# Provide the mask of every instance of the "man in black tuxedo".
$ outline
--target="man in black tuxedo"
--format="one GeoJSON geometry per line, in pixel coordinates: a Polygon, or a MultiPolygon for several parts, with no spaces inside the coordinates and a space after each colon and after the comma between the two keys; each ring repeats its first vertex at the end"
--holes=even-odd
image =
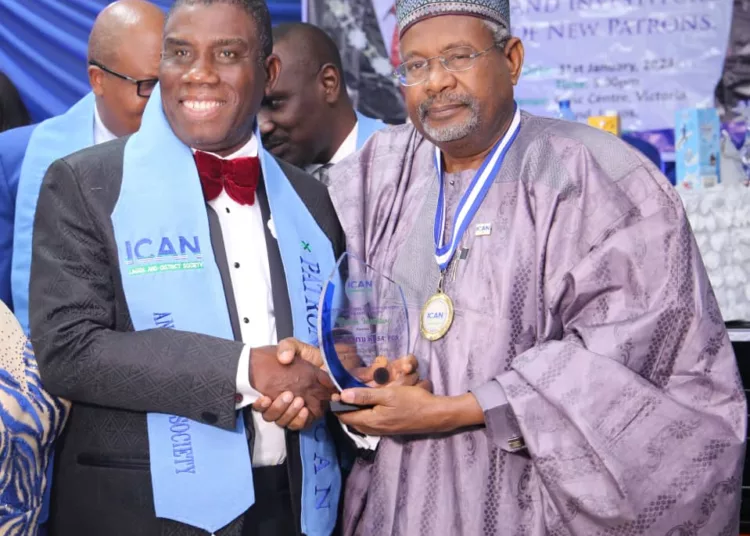
{"type": "MultiPolygon", "coordinates": [[[[31,332],[44,385],[53,394],[73,401],[73,411],[56,452],[50,530],[55,536],[108,535],[199,535],[207,532],[177,522],[156,518],[153,501],[146,412],[175,415],[229,430],[234,427],[238,408],[244,412],[253,466],[255,504],[244,514],[216,533],[220,536],[300,535],[301,465],[297,430],[323,414],[331,394],[330,381],[322,371],[298,357],[289,367],[278,363],[276,341],[292,335],[292,315],[285,277],[262,176],[254,196],[243,198],[227,182],[211,185],[201,176],[214,256],[220,272],[235,341],[171,329],[135,331],[125,296],[111,217],[120,194],[126,138],[83,150],[53,163],[45,176],[35,221],[31,281],[31,332]],[[287,431],[265,420],[247,404],[256,401],[255,409],[268,409],[271,399],[277,399],[284,412],[270,412],[287,431]]],[[[279,71],[279,61],[271,55],[270,16],[263,0],[177,0],[167,20],[160,75],[162,106],[173,133],[196,153],[196,161],[251,157],[259,151],[253,127],[264,92],[273,85],[279,71]]],[[[295,167],[278,162],[290,183],[330,242],[337,257],[344,249],[343,234],[324,186],[295,167]]]]}

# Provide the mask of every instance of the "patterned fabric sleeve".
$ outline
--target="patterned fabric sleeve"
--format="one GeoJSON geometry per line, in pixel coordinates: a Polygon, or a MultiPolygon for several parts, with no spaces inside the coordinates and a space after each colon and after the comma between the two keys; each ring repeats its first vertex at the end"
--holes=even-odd
{"type": "Polygon", "coordinates": [[[55,439],[62,429],[69,411],[69,403],[51,396],[42,389],[34,354],[16,319],[4,304],[0,301],[0,535],[36,535],[47,481],[46,474],[55,439]]]}
{"type": "Polygon", "coordinates": [[[523,449],[525,445],[517,422],[502,387],[498,381],[493,379],[471,391],[477,400],[485,416],[485,424],[489,435],[500,448],[508,452],[517,452],[523,449]]]}
{"type": "Polygon", "coordinates": [[[497,377],[517,419],[544,492],[547,533],[560,534],[615,536],[643,534],[736,534],[747,415],[745,399],[730,342],[685,213],[675,191],[643,167],[617,181],[597,174],[601,166],[580,154],[592,179],[555,207],[556,215],[547,237],[547,275],[542,292],[548,297],[545,339],[513,360],[512,369],[497,377]]]}

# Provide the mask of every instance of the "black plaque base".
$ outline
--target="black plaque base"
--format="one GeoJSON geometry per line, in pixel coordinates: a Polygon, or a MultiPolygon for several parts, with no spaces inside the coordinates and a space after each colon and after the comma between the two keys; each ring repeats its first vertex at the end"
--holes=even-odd
{"type": "Polygon", "coordinates": [[[362,410],[370,408],[374,406],[363,406],[351,404],[344,403],[339,401],[330,401],[330,410],[335,413],[342,413],[362,410]]]}

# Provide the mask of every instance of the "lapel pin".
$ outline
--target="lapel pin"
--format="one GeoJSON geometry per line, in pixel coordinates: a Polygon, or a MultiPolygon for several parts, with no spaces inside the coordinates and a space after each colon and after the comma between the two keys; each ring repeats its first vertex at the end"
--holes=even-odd
{"type": "Polygon", "coordinates": [[[486,236],[491,234],[492,228],[491,230],[492,224],[490,223],[481,223],[476,225],[475,236],[486,236]]]}

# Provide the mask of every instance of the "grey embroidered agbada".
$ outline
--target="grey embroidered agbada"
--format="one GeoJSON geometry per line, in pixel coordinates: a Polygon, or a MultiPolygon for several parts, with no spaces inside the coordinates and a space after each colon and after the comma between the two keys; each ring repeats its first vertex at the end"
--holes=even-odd
{"type": "MultiPolygon", "coordinates": [[[[470,251],[445,285],[456,306],[455,322],[445,338],[431,344],[418,336],[419,308],[436,289],[438,278],[432,235],[438,187],[431,145],[410,126],[395,127],[375,135],[361,152],[331,170],[331,193],[352,251],[403,285],[410,308],[412,336],[422,375],[433,382],[436,395],[460,395],[472,390],[485,411],[486,427],[439,436],[382,438],[374,462],[358,460],[346,485],[344,521],[345,535],[492,535],[525,536],[737,535],[747,410],[733,352],[680,200],[664,177],[646,160],[612,136],[581,125],[523,115],[520,133],[461,244],[470,251]],[[527,448],[513,453],[508,440],[520,433],[527,448]],[[475,237],[476,224],[491,224],[491,234],[475,237]]],[[[474,172],[445,176],[448,220],[474,172]]]]}

